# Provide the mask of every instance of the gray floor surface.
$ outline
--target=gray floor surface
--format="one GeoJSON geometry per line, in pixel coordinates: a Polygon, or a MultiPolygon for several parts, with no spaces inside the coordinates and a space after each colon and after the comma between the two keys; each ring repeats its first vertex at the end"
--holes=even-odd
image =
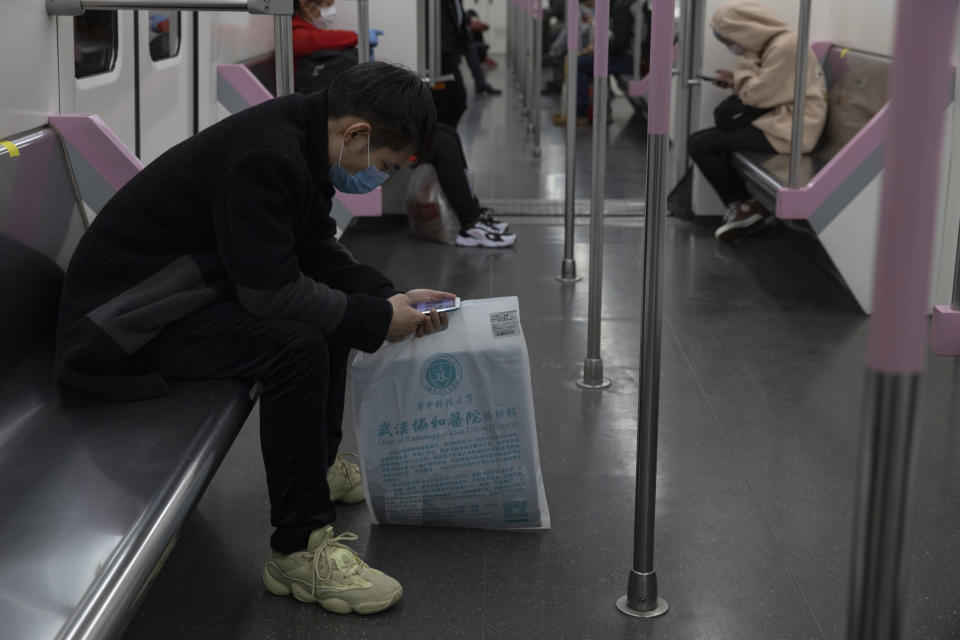
{"type": "MultiPolygon", "coordinates": [[[[270,530],[256,415],[249,420],[193,515],[127,631],[126,638],[374,638],[735,640],[844,638],[867,323],[847,289],[805,255],[782,229],[729,246],[715,243],[710,225],[669,219],[666,227],[656,553],[661,596],[671,605],[665,617],[643,621],[625,617],[613,605],[625,591],[632,551],[643,221],[616,217],[606,225],[601,351],[612,388],[585,392],[575,386],[586,351],[587,281],[567,286],[556,282],[564,243],[560,218],[512,218],[520,239],[515,249],[483,250],[448,247],[411,238],[403,220],[385,219],[350,227],[342,240],[358,257],[393,277],[398,287],[428,286],[455,291],[466,299],[517,294],[530,355],[543,474],[554,527],[548,532],[528,533],[372,525],[363,505],[340,508],[336,528],[360,534],[355,547],[368,562],[400,579],[405,596],[393,610],[373,616],[342,616],[264,592],[259,579],[270,530]]],[[[904,608],[906,639],[960,638],[960,397],[960,361],[929,357],[922,421],[917,437],[910,521],[909,593],[904,608]]],[[[545,102],[543,163],[530,159],[510,90],[505,96],[476,99],[461,125],[481,198],[558,198],[562,195],[562,134],[546,122],[556,104],[545,102]]],[[[611,131],[609,197],[642,198],[643,124],[619,98],[611,131]]],[[[589,189],[589,135],[582,133],[578,191],[589,189]]],[[[577,224],[575,254],[583,276],[588,264],[587,225],[577,224]]],[[[347,412],[345,450],[353,449],[353,420],[347,412]]],[[[501,71],[491,74],[492,84],[506,85],[501,71]]]]}

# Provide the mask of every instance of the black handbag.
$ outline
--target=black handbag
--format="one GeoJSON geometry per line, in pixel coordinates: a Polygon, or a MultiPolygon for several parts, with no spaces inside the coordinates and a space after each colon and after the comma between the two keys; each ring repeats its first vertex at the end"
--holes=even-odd
{"type": "Polygon", "coordinates": [[[357,51],[355,48],[346,50],[319,50],[300,59],[295,68],[295,84],[298,92],[307,93],[327,89],[334,79],[345,70],[357,64],[357,51]]]}
{"type": "Polygon", "coordinates": [[[758,108],[745,105],[737,95],[731,95],[721,102],[714,110],[714,118],[717,127],[727,131],[737,130],[746,126],[761,116],[771,111],[773,108],[758,108]]]}

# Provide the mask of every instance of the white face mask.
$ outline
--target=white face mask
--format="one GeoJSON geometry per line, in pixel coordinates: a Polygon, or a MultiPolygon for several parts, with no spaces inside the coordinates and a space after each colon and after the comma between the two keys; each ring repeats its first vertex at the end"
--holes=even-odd
{"type": "Polygon", "coordinates": [[[329,29],[332,23],[332,19],[336,14],[336,7],[334,6],[321,8],[320,13],[320,17],[311,19],[312,24],[319,29],[329,29]]]}
{"type": "Polygon", "coordinates": [[[735,44],[728,45],[728,49],[736,56],[742,56],[746,54],[746,49],[739,44],[733,43],[735,44]]]}
{"type": "Polygon", "coordinates": [[[322,18],[327,20],[331,20],[337,15],[337,10],[336,6],[329,6],[321,9],[321,14],[322,18]]]}

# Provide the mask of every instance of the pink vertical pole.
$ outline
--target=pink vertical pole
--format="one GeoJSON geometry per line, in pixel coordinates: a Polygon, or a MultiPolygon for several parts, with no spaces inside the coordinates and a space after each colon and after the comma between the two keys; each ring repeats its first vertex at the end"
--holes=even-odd
{"type": "Polygon", "coordinates": [[[899,0],[891,84],[891,103],[874,285],[874,313],[870,324],[867,381],[865,396],[859,494],[855,524],[849,605],[848,639],[853,640],[895,640],[900,637],[906,593],[905,576],[901,576],[911,455],[925,354],[928,297],[944,122],[944,102],[917,98],[932,92],[936,95],[948,75],[957,15],[957,0],[899,0]]]}

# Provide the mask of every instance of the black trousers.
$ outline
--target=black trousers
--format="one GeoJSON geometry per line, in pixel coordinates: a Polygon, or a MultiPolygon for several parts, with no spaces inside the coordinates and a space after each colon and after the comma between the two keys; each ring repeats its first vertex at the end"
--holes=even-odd
{"type": "Polygon", "coordinates": [[[455,128],[442,122],[438,124],[435,138],[434,153],[432,162],[435,169],[440,186],[454,210],[461,224],[461,228],[468,228],[480,215],[480,205],[471,189],[467,176],[467,164],[461,140],[455,128]]]}
{"type": "Polygon", "coordinates": [[[456,127],[462,115],[467,110],[467,95],[462,75],[460,71],[461,54],[454,52],[443,52],[441,63],[441,72],[445,75],[450,74],[454,76],[453,80],[446,81],[444,89],[433,90],[433,98],[437,111],[438,121],[456,127]]]}
{"type": "Polygon", "coordinates": [[[335,521],[335,509],[330,499],[326,471],[335,459],[342,435],[342,421],[348,348],[328,343],[323,333],[316,326],[296,321],[257,319],[235,302],[218,302],[167,326],[162,333],[137,353],[136,362],[142,369],[158,372],[170,379],[233,378],[257,380],[264,386],[260,399],[260,436],[271,508],[271,523],[275,528],[270,545],[279,552],[289,553],[306,548],[310,531],[335,521]]]}
{"type": "Polygon", "coordinates": [[[750,199],[751,195],[747,189],[743,179],[733,168],[730,162],[730,153],[743,150],[771,153],[776,152],[761,131],[751,124],[736,130],[728,131],[717,128],[703,129],[692,134],[688,143],[688,151],[691,158],[717,192],[725,206],[750,199]]]}

